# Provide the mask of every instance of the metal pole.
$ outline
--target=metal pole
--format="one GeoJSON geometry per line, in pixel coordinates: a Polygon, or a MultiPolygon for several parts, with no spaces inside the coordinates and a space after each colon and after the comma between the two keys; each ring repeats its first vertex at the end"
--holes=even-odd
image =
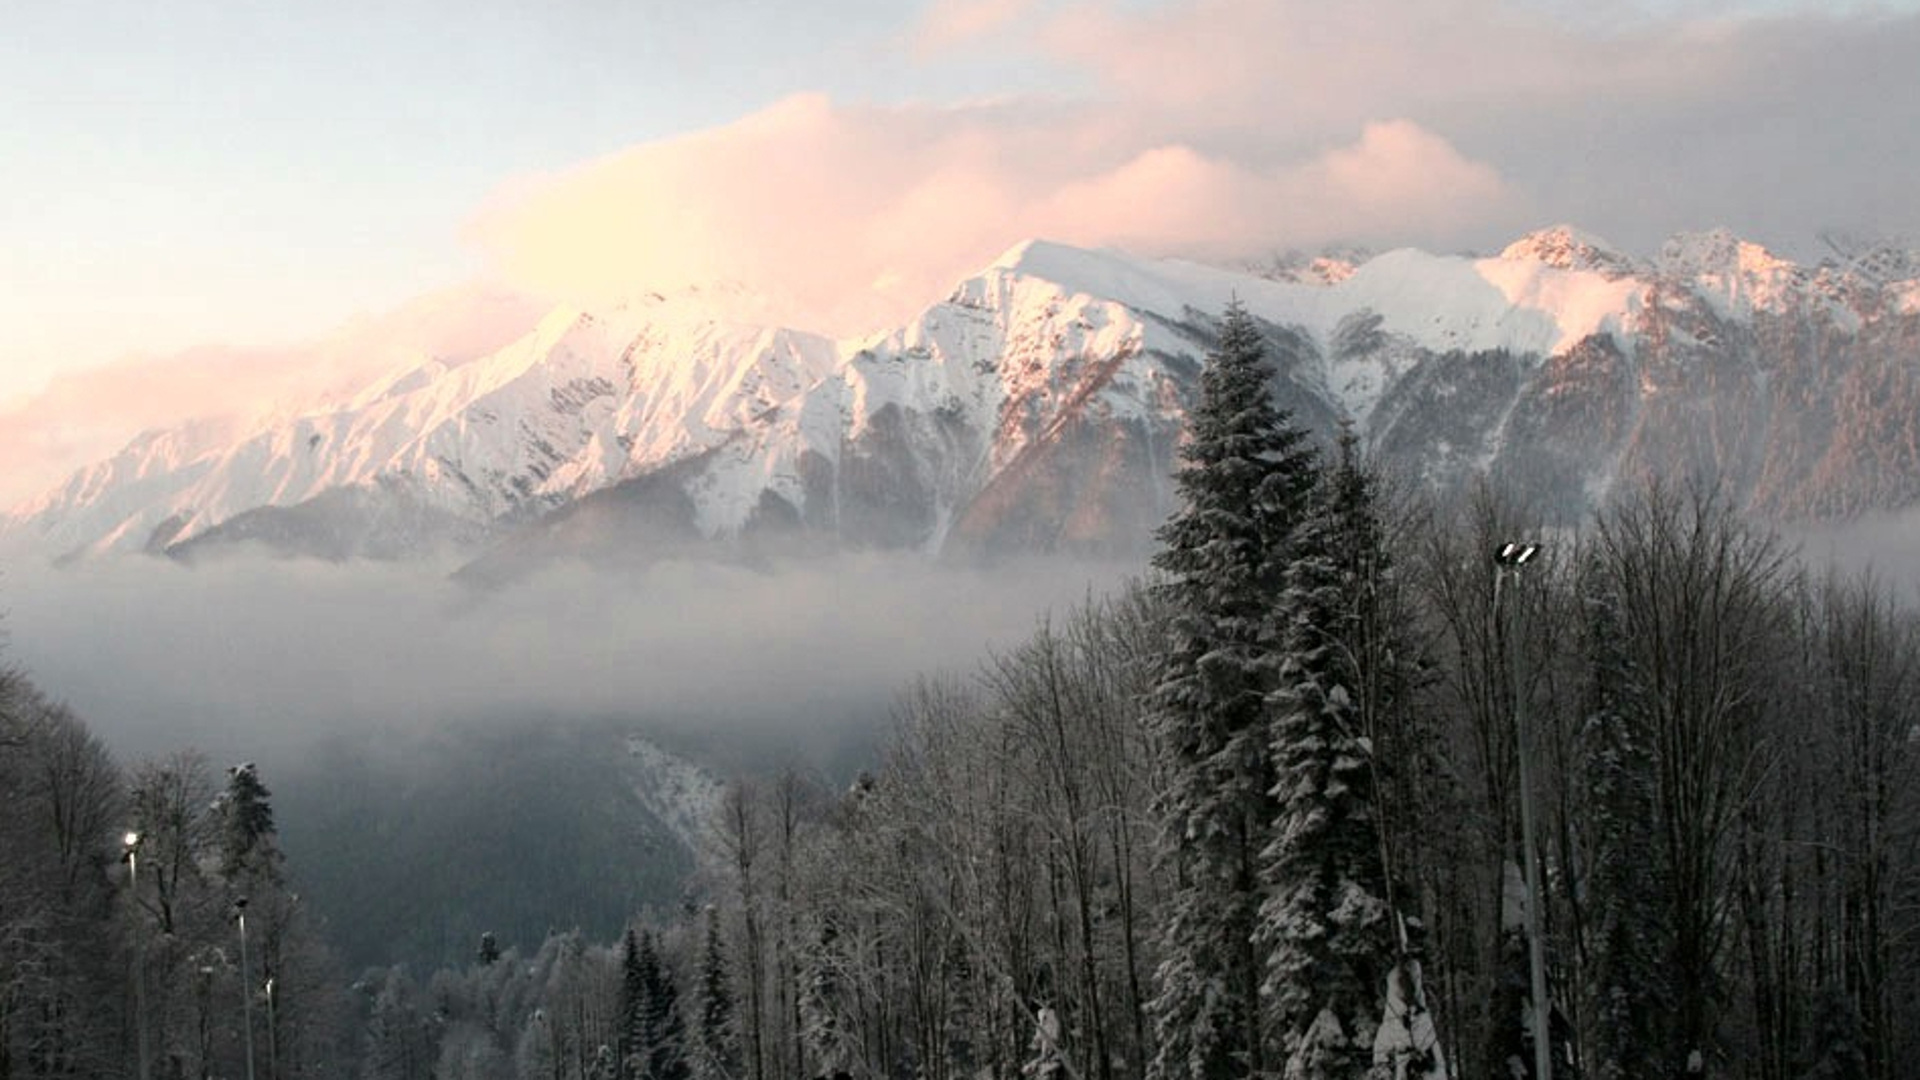
{"type": "Polygon", "coordinates": [[[151,1057],[144,984],[144,936],[141,925],[138,897],[137,849],[141,838],[138,833],[130,832],[124,837],[130,871],[130,889],[132,898],[134,949],[132,976],[135,1005],[135,1016],[138,1080],[150,1080],[150,1065],[151,1057]]]}
{"type": "Polygon", "coordinates": [[[247,1080],[255,1080],[253,1037],[251,1025],[251,979],[247,954],[247,941],[245,915],[245,898],[236,901],[241,959],[240,983],[243,993],[243,1030],[247,1072],[247,1080]]]}
{"type": "Polygon", "coordinates": [[[275,992],[276,986],[274,977],[268,977],[264,984],[268,1023],[269,1057],[269,1080],[278,1080],[277,1043],[277,1022],[275,992]]]}
{"type": "Polygon", "coordinates": [[[1551,1006],[1548,997],[1541,914],[1543,897],[1536,844],[1531,769],[1531,738],[1525,719],[1519,627],[1519,563],[1496,573],[1512,572],[1514,580],[1508,600],[1508,645],[1511,656],[1513,688],[1513,721],[1516,730],[1523,854],[1526,881],[1531,993],[1533,1002],[1533,1035],[1536,1080],[1551,1080],[1552,1066],[1550,1024],[1551,1006]]]}

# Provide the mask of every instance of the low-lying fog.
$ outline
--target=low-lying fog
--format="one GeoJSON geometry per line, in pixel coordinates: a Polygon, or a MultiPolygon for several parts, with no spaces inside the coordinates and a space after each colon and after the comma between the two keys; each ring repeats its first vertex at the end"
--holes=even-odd
{"type": "Polygon", "coordinates": [[[1017,643],[1044,613],[1110,587],[1142,566],[1031,560],[980,568],[943,567],[905,555],[852,555],[759,569],[686,561],[623,572],[560,565],[496,592],[480,593],[449,581],[442,568],[369,563],[333,564],[246,556],[191,567],[142,556],[53,569],[15,561],[0,580],[8,660],[24,668],[51,695],[68,701],[124,760],[193,745],[215,756],[286,753],[329,736],[404,736],[462,723],[530,716],[624,718],[805,740],[794,724],[843,710],[871,717],[917,673],[973,669],[991,645],[1017,643]]]}
{"type": "Polygon", "coordinates": [[[58,569],[7,559],[0,594],[8,643],[0,660],[24,668],[49,695],[69,702],[124,763],[189,748],[204,752],[213,768],[254,759],[270,787],[288,864],[350,970],[402,960],[425,970],[466,957],[482,930],[532,949],[548,928],[574,926],[609,940],[632,914],[678,898],[694,856],[669,842],[636,795],[620,732],[643,731],[720,777],[793,763],[829,778],[868,765],[896,694],[921,673],[973,671],[992,646],[1019,643],[1045,614],[1106,590],[1143,567],[1033,560],[980,569],[939,567],[917,557],[870,555],[797,562],[765,570],[706,563],[664,563],[641,572],[558,566],[499,591],[478,592],[447,579],[445,568],[364,563],[340,565],[249,556],[187,566],[156,558],[119,558],[58,569]]]}
{"type": "MultiPolygon", "coordinates": [[[[0,563],[0,661],[23,667],[48,694],[69,702],[124,760],[194,745],[213,755],[270,755],[338,739],[396,741],[445,726],[538,717],[615,720],[801,746],[826,716],[871,722],[917,674],[972,670],[992,646],[1016,644],[1048,611],[1065,608],[1145,570],[1142,561],[1093,563],[1056,558],[1010,560],[988,567],[938,565],[913,554],[864,554],[788,562],[764,569],[705,562],[666,562],[638,571],[560,564],[497,591],[480,592],[450,580],[443,566],[303,561],[244,555],[191,566],[151,557],[120,557],[57,569],[17,556],[0,563]]],[[[1785,533],[1811,564],[1873,570],[1910,601],[1920,583],[1920,513],[1785,533]]]]}

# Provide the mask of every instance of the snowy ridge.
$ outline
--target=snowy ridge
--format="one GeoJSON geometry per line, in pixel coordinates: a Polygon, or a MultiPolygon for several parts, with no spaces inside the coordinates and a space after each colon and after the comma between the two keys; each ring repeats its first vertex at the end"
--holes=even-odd
{"type": "Polygon", "coordinates": [[[1533,232],[1509,245],[1499,256],[1504,261],[1534,261],[1557,269],[1594,271],[1611,276],[1622,276],[1642,272],[1643,267],[1630,256],[1620,252],[1606,241],[1575,226],[1563,224],[1533,232]]]}
{"type": "Polygon", "coordinates": [[[1746,241],[1723,229],[1676,236],[1665,245],[1658,261],[1658,269],[1669,277],[1690,283],[1698,294],[1710,301],[1724,318],[1748,319],[1757,311],[1779,311],[1806,295],[1815,273],[1778,256],[1758,244],[1746,241]]]}
{"type": "MultiPolygon", "coordinates": [[[[955,302],[982,302],[978,292],[1001,275],[1053,282],[1061,294],[1105,298],[1132,312],[1216,314],[1235,298],[1263,320],[1304,331],[1329,355],[1349,317],[1360,312],[1379,317],[1379,329],[1415,349],[1434,352],[1502,350],[1541,357],[1553,355],[1596,333],[1627,334],[1644,299],[1646,283],[1579,268],[1565,268],[1540,261],[1521,243],[1519,254],[1489,259],[1437,256],[1409,248],[1381,254],[1328,285],[1267,280],[1175,260],[1146,261],[1111,252],[1090,252],[1049,243],[1030,242],[1009,252],[985,277],[962,284],[955,302]]],[[[1364,424],[1388,371],[1327,371],[1325,382],[1349,416],[1364,424]]]]}
{"type": "Polygon", "coordinates": [[[458,363],[417,355],[357,391],[239,428],[206,423],[146,434],[13,514],[13,528],[62,553],[163,549],[214,534],[243,515],[308,506],[337,492],[357,492],[355,504],[421,509],[386,521],[459,522],[497,532],[615,486],[685,464],[675,484],[696,533],[723,540],[781,523],[855,544],[944,549],[954,528],[1000,535],[1025,513],[1024,534],[1099,533],[1126,500],[1082,497],[1088,485],[1127,485],[1128,469],[1162,485],[1191,390],[1192,361],[1206,351],[1212,321],[1231,300],[1297,343],[1286,374],[1323,421],[1350,420],[1366,437],[1491,469],[1507,450],[1510,426],[1536,424],[1522,390],[1474,389],[1510,395],[1472,410],[1472,431],[1440,383],[1494,379],[1495,371],[1447,368],[1447,356],[1511,355],[1521,381],[1558,377],[1555,359],[1601,347],[1613,364],[1692,363],[1757,318],[1812,312],[1849,335],[1876,306],[1909,317],[1920,307],[1914,282],[1869,282],[1842,267],[1803,268],[1723,231],[1677,237],[1645,264],[1568,225],[1524,236],[1490,259],[1394,250],[1355,263],[1329,259],[1259,274],[1032,240],[1016,246],[905,325],[842,343],[739,319],[752,300],[732,288],[642,297],[602,311],[556,310],[505,349],[458,363]]]}
{"type": "Polygon", "coordinates": [[[112,459],[78,473],[67,485],[16,511],[59,550],[139,549],[165,524],[168,543],[187,539],[256,506],[294,506],[343,487],[391,490],[423,505],[479,522],[541,509],[721,443],[744,423],[817,380],[837,362],[833,345],[824,339],[795,332],[720,323],[656,299],[597,314],[564,309],[551,313],[527,336],[494,354],[454,368],[432,360],[388,375],[342,405],[317,409],[221,439],[196,426],[144,436],[112,459]]]}

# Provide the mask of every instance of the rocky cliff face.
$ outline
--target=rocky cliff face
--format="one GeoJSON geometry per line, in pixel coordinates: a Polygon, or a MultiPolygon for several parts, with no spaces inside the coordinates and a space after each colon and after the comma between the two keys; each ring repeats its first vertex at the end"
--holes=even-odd
{"type": "Polygon", "coordinates": [[[1250,274],[1035,242],[1021,245],[905,326],[852,343],[731,322],[705,296],[648,297],[609,312],[556,311],[530,337],[481,360],[400,371],[354,396],[237,433],[201,425],[148,435],[16,513],[11,528],[65,554],[141,549],[191,555],[242,542],[328,558],[404,558],[444,549],[475,556],[483,576],[561,553],[643,558],[705,550],[917,549],[931,553],[1141,550],[1168,512],[1182,422],[1221,309],[1238,298],[1266,329],[1281,403],[1322,436],[1350,423],[1380,460],[1450,494],[1486,475],[1528,497],[1551,519],[1577,521],[1625,477],[1717,477],[1738,500],[1773,518],[1824,518],[1911,507],[1920,497],[1920,282],[1881,272],[1912,257],[1800,267],[1723,232],[1675,238],[1655,261],[1638,261],[1575,229],[1536,232],[1485,260],[1399,251],[1351,262],[1324,258],[1287,273],[1250,274]]]}

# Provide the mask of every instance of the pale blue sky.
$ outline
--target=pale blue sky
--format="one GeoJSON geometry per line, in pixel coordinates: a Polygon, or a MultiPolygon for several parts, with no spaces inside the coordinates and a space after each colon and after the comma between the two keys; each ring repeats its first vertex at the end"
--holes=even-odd
{"type": "Polygon", "coordinates": [[[170,0],[165,3],[83,1],[13,6],[0,46],[0,288],[0,399],[21,389],[33,371],[101,357],[100,348],[134,347],[142,336],[119,320],[151,323],[154,343],[167,348],[208,337],[274,337],[277,324],[308,333],[360,307],[382,306],[472,272],[476,259],[458,240],[459,226],[492,189],[514,176],[556,169],[639,142],[728,121],[797,88],[826,87],[841,95],[876,94],[906,82],[880,43],[904,28],[898,5],[879,0],[841,0],[830,19],[796,6],[727,0],[694,4],[443,2],[280,4],[170,0]],[[84,357],[51,354],[70,341],[84,357]]]}
{"type": "MultiPolygon", "coordinates": [[[[501,185],[567,169],[638,144],[726,125],[797,92],[822,92],[836,103],[950,102],[1036,94],[1070,99],[1104,92],[1088,68],[1001,34],[931,54],[913,46],[924,11],[889,0],[667,2],[443,0],[251,3],[234,0],[68,0],[9,6],[0,35],[0,405],[32,391],[49,376],[136,352],[164,352],[202,341],[266,342],[308,337],[359,311],[384,308],[487,269],[462,229],[501,185]]],[[[1531,11],[1563,11],[1574,25],[1590,28],[1796,10],[1830,12],[1832,5],[1696,0],[1602,4],[1529,0],[1531,11]]],[[[1502,166],[1498,139],[1469,123],[1425,118],[1417,96],[1388,106],[1425,122],[1472,158],[1502,166]]],[[[1012,7],[1058,10],[1062,5],[1008,0],[1012,7]]]]}

